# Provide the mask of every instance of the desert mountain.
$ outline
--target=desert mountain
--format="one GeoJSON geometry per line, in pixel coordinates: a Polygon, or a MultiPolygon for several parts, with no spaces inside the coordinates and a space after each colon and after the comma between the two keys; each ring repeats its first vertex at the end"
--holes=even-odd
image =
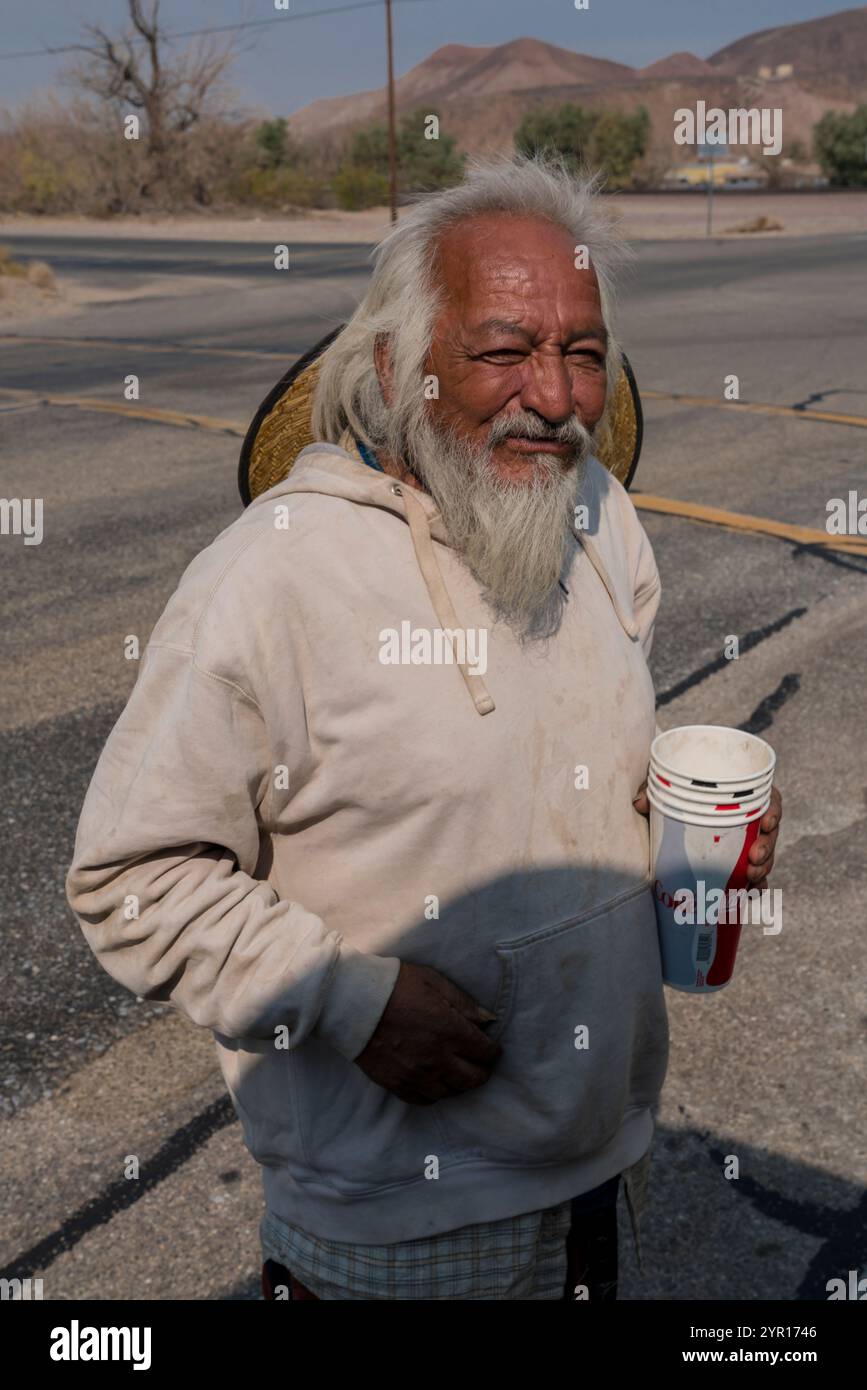
{"type": "MultiPolygon", "coordinates": [[[[514,130],[527,110],[563,102],[633,111],[641,103],[649,109],[660,159],[667,160],[689,152],[672,147],[673,111],[701,99],[716,106],[768,105],[783,108],[786,144],[796,139],[808,145],[813,123],[829,108],[851,110],[855,102],[867,100],[867,5],[813,21],[783,26],[748,35],[705,59],[680,51],[641,69],[575,52],[529,37],[490,47],[446,44],[399,78],[395,85],[398,117],[418,107],[439,112],[445,131],[456,137],[459,147],[471,153],[513,149],[514,130]],[[791,64],[791,73],[776,70],[791,64]]],[[[341,142],[355,129],[386,120],[386,91],[381,90],[316,101],[290,116],[290,132],[299,140],[341,142]]]]}
{"type": "Polygon", "coordinates": [[[797,79],[799,73],[816,72],[851,74],[867,71],[867,5],[809,21],[762,30],[743,38],[711,55],[707,62],[715,69],[739,76],[758,74],[760,67],[769,67],[775,72],[777,66],[791,64],[797,79]]]}
{"type": "MultiPolygon", "coordinates": [[[[575,53],[529,37],[493,47],[472,47],[454,44],[443,46],[395,82],[396,102],[399,115],[424,101],[446,113],[455,101],[462,102],[469,95],[475,100],[522,92],[541,92],[584,84],[603,85],[634,77],[634,69],[624,65],[575,53]]],[[[385,88],[348,97],[317,100],[291,116],[292,134],[305,141],[338,130],[347,130],[386,116],[386,93],[385,88]]]]}
{"type": "Polygon", "coordinates": [[[713,72],[710,64],[688,52],[679,52],[636,71],[640,79],[654,79],[702,76],[713,72]]]}

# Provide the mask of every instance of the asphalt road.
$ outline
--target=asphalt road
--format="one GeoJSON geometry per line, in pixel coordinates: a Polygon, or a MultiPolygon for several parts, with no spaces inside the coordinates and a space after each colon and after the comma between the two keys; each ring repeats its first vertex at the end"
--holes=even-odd
{"type": "MultiPolygon", "coordinates": [[[[13,249],[107,293],[100,305],[24,326],[0,321],[0,428],[4,496],[44,498],[44,541],[37,547],[5,535],[0,710],[4,803],[0,1082],[4,1158],[0,1271],[43,1276],[46,1298],[255,1298],[259,1181],[223,1092],[210,1039],[172,1011],[128,997],[93,961],[62,894],[78,813],[95,760],[137,674],[123,647],[129,633],[144,641],[188,561],[237,514],[237,436],[224,432],[38,402],[36,395],[89,397],[122,406],[125,375],[140,377],[140,406],[246,423],[288,362],[350,313],[364,283],[370,247],[290,246],[290,271],[277,272],[271,246],[37,237],[10,240],[13,249]],[[125,1159],[140,1156],[142,1179],[124,1180],[125,1159]]],[[[827,1280],[867,1269],[863,929],[867,771],[864,726],[867,560],[645,512],[665,588],[652,661],[663,728],[686,722],[747,724],[775,746],[786,807],[773,884],[784,891],[784,931],[777,937],[746,928],[733,985],[704,1000],[668,992],[673,1052],[660,1114],[640,1276],[623,1224],[623,1299],[824,1299],[827,1280]],[[720,661],[729,634],[741,639],[739,661],[720,661]],[[724,1157],[739,1156],[740,1178],[723,1178],[724,1157]]],[[[867,431],[800,416],[752,414],[721,406],[725,377],[738,375],[742,400],[867,416],[863,303],[867,302],[867,238],[643,243],[620,301],[620,333],[643,390],[711,397],[719,406],[647,399],[645,448],[635,486],[645,492],[823,530],[828,499],[866,488],[867,431]]]]}

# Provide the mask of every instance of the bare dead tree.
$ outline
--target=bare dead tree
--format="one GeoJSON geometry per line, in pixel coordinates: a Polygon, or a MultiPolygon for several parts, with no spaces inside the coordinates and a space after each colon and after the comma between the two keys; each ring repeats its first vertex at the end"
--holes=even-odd
{"type": "MultiPolygon", "coordinates": [[[[89,41],[75,46],[85,56],[69,72],[68,79],[80,89],[112,107],[118,114],[141,113],[149,173],[147,184],[170,184],[180,162],[180,145],[185,134],[217,110],[223,90],[223,78],[237,51],[231,37],[217,41],[208,35],[194,41],[176,55],[171,54],[168,37],[160,22],[160,0],[128,0],[131,25],[122,36],[113,37],[96,23],[84,26],[89,41]]],[[[142,195],[150,191],[149,187],[141,188],[142,195]]]]}

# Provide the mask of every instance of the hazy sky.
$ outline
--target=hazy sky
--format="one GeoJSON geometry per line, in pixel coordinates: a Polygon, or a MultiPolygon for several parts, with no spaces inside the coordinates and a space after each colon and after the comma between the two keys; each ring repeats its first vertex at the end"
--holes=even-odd
{"type": "MultiPolygon", "coordinates": [[[[589,10],[576,12],[574,0],[394,0],[396,70],[402,74],[443,44],[492,45],[528,35],[569,49],[641,67],[677,50],[689,50],[704,58],[729,42],[762,28],[814,18],[848,8],[837,0],[590,0],[589,10]]],[[[289,13],[276,13],[273,0],[162,0],[161,13],[168,29],[178,31],[207,25],[266,19],[271,23],[238,36],[246,46],[232,70],[232,82],[242,101],[255,110],[287,115],[319,96],[336,96],[381,86],[385,75],[383,4],[335,16],[321,13],[342,0],[291,0],[289,13]],[[310,18],[289,18],[309,12],[310,18]]],[[[0,107],[13,108],[23,100],[54,85],[65,58],[4,56],[77,42],[83,22],[98,21],[111,30],[121,27],[128,8],[123,0],[0,0],[0,107]]]]}

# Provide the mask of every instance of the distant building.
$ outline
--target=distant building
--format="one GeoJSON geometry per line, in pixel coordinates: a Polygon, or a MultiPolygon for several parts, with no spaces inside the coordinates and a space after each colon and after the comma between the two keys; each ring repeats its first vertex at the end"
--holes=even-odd
{"type": "MultiPolygon", "coordinates": [[[[662,179],[661,188],[666,189],[707,187],[712,166],[714,188],[723,190],[758,189],[767,187],[769,170],[745,155],[737,158],[730,156],[710,162],[697,160],[671,166],[662,179]]],[[[828,179],[823,174],[818,164],[811,162],[796,166],[790,158],[782,159],[782,166],[786,172],[786,187],[799,188],[816,188],[828,186],[828,179]]]]}
{"type": "Polygon", "coordinates": [[[761,168],[753,167],[746,156],[738,158],[729,157],[713,161],[712,165],[705,161],[697,161],[680,164],[668,170],[663,181],[668,187],[694,187],[705,186],[709,183],[711,167],[713,171],[713,184],[715,188],[746,188],[763,186],[768,176],[761,168]]]}
{"type": "Polygon", "coordinates": [[[765,80],[782,79],[788,78],[792,76],[794,72],[794,66],[789,63],[777,65],[775,69],[768,65],[763,65],[758,68],[758,77],[765,80]]]}

